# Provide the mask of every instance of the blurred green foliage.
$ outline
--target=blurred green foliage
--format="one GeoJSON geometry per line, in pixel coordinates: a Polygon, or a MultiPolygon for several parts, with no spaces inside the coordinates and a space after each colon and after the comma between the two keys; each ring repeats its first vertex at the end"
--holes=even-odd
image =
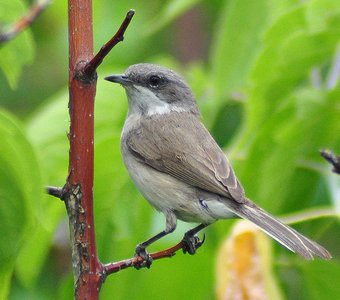
{"type": "MultiPolygon", "coordinates": [[[[99,256],[104,263],[132,256],[137,243],[160,231],[164,225],[164,216],[154,212],[132,184],[122,163],[119,147],[120,134],[127,108],[125,96],[122,88],[103,81],[104,75],[121,72],[132,63],[151,62],[166,65],[183,74],[193,89],[202,110],[203,119],[219,142],[225,148],[249,197],[271,212],[278,214],[291,213],[313,207],[324,206],[339,209],[340,181],[318,154],[320,148],[329,148],[340,154],[340,86],[332,83],[338,78],[340,72],[333,72],[340,59],[340,2],[336,0],[218,0],[120,1],[94,1],[95,50],[99,48],[115,32],[129,8],[135,8],[136,14],[125,36],[125,40],[114,49],[99,70],[95,115],[95,218],[99,256]],[[202,37],[200,41],[205,51],[198,53],[191,43],[195,36],[202,37]],[[180,47],[190,49],[193,59],[181,56],[180,47]],[[181,24],[187,25],[200,23],[200,27],[185,28],[181,24]],[[181,38],[188,29],[190,38],[181,38]]],[[[67,242],[66,213],[62,203],[41,193],[44,185],[62,186],[67,175],[68,151],[67,33],[67,4],[56,0],[31,27],[15,39],[0,46],[0,102],[2,109],[0,113],[0,299],[71,299],[73,292],[71,266],[67,242]]],[[[150,270],[126,270],[109,277],[102,288],[100,299],[214,299],[214,267],[216,250],[222,239],[226,238],[231,221],[219,222],[207,229],[207,242],[194,257],[178,254],[173,258],[156,262],[150,270]]],[[[288,299],[336,299],[340,291],[338,280],[340,273],[339,219],[334,217],[300,223],[297,229],[326,246],[335,257],[331,262],[320,261],[306,262],[275,243],[273,268],[283,295],[288,299]]],[[[0,29],[4,30],[25,11],[26,1],[0,0],[0,29]]],[[[156,244],[152,250],[160,250],[179,240],[190,225],[181,224],[175,233],[156,244]]]]}

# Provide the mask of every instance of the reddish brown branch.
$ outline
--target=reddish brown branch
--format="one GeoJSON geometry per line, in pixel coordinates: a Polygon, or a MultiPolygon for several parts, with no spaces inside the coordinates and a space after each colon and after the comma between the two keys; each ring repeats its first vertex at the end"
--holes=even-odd
{"type": "Polygon", "coordinates": [[[69,219],[73,269],[75,286],[75,299],[88,299],[95,300],[99,298],[99,291],[101,284],[102,265],[99,261],[96,250],[93,206],[94,132],[94,102],[96,90],[96,80],[84,80],[78,75],[82,73],[82,68],[86,62],[91,60],[93,56],[92,6],[92,0],[69,0],[68,4],[69,28],[69,103],[70,125],[69,139],[70,143],[69,160],[69,175],[64,190],[64,199],[69,219]]]}
{"type": "Polygon", "coordinates": [[[11,25],[9,29],[6,31],[2,33],[0,33],[0,43],[2,43],[10,40],[17,36],[20,33],[32,24],[38,17],[47,7],[52,1],[50,0],[46,0],[44,1],[37,1],[33,4],[25,15],[21,17],[18,21],[11,25]]]}
{"type": "Polygon", "coordinates": [[[84,73],[85,75],[90,76],[94,73],[103,60],[115,45],[124,40],[124,34],[127,28],[130,23],[133,16],[134,16],[135,12],[134,10],[129,10],[125,18],[120,27],[114,36],[104,45],[102,47],[98,53],[94,56],[90,62],[88,62],[84,68],[84,73]]]}
{"type": "Polygon", "coordinates": [[[329,163],[333,165],[333,169],[332,171],[337,174],[340,174],[340,156],[336,156],[335,154],[328,150],[321,150],[320,152],[321,156],[325,158],[329,163]]]}
{"type": "MultiPolygon", "coordinates": [[[[139,256],[113,263],[106,264],[102,267],[104,267],[104,272],[105,276],[109,275],[110,274],[115,273],[124,269],[135,266],[143,262],[143,258],[139,256]]],[[[182,241],[170,248],[157,252],[150,254],[150,255],[153,260],[157,260],[160,259],[174,256],[177,251],[183,248],[183,243],[182,241]]]]}
{"type": "Polygon", "coordinates": [[[92,6],[92,0],[69,0],[68,12],[69,16],[69,97],[70,129],[69,138],[70,142],[69,161],[69,175],[63,190],[63,197],[69,218],[72,253],[72,258],[75,286],[75,299],[88,299],[95,300],[99,298],[99,293],[104,277],[105,271],[97,255],[96,248],[93,206],[94,150],[94,102],[96,90],[96,77],[95,71],[105,56],[117,43],[123,39],[123,35],[134,13],[130,10],[116,35],[100,51],[94,58],[93,55],[92,6]]]}

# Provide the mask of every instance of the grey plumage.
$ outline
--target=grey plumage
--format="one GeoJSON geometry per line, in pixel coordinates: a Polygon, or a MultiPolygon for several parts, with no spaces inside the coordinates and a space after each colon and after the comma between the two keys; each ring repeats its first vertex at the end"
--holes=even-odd
{"type": "Polygon", "coordinates": [[[312,259],[314,255],[327,259],[331,258],[329,252],[317,243],[308,239],[290,227],[284,224],[257,206],[246,197],[243,189],[225,155],[199,119],[199,111],[192,93],[190,89],[182,78],[174,72],[166,68],[149,64],[140,64],[129,67],[125,74],[121,76],[110,76],[105,79],[121,83],[127,92],[129,104],[129,110],[122,134],[121,147],[125,164],[130,175],[141,192],[148,201],[166,216],[166,228],[163,233],[141,244],[144,248],[155,240],[175,229],[177,218],[189,222],[199,222],[205,224],[210,224],[219,219],[229,218],[237,216],[251,221],[284,246],[308,259],[312,259]]]}
{"type": "Polygon", "coordinates": [[[196,116],[187,112],[172,112],[165,119],[163,115],[157,115],[141,119],[137,128],[131,130],[126,140],[129,150],[140,160],[159,171],[166,173],[181,180],[187,184],[234,200],[240,203],[244,202],[244,192],[224,154],[201,122],[198,121],[196,116]],[[185,124],[178,121],[185,118],[185,124]]]}

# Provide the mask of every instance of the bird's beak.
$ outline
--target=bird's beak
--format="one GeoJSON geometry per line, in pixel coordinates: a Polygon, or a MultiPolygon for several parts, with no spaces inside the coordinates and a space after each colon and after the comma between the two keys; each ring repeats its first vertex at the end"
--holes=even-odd
{"type": "Polygon", "coordinates": [[[117,83],[124,85],[125,85],[132,82],[126,75],[122,74],[120,75],[111,75],[104,78],[105,80],[117,83]]]}

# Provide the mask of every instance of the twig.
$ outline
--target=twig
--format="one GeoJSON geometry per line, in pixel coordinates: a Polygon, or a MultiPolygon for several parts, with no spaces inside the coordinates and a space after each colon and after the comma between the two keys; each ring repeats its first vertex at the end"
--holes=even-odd
{"type": "Polygon", "coordinates": [[[47,194],[48,194],[52,196],[56,197],[62,200],[63,200],[64,193],[64,189],[60,187],[47,186],[45,187],[47,194]]]}
{"type": "Polygon", "coordinates": [[[130,23],[133,16],[134,16],[135,12],[134,10],[129,10],[125,18],[120,27],[114,36],[105,44],[102,47],[99,51],[84,68],[84,71],[83,71],[85,75],[91,76],[102,62],[103,60],[115,45],[124,40],[124,34],[127,28],[130,23]]]}
{"type": "MultiPolygon", "coordinates": [[[[106,264],[104,266],[104,270],[105,276],[119,271],[127,268],[135,266],[143,262],[144,260],[141,256],[137,256],[135,257],[117,262],[106,264]]],[[[150,254],[152,260],[156,260],[160,259],[174,256],[177,251],[183,248],[183,243],[182,241],[170,248],[157,252],[150,254]]]]}
{"type": "Polygon", "coordinates": [[[53,0],[47,0],[43,1],[37,1],[33,4],[25,15],[21,17],[18,21],[11,25],[9,29],[6,31],[2,33],[0,33],[0,43],[3,43],[8,41],[12,39],[32,24],[38,17],[47,7],[52,1],[53,0]]]}
{"type": "Polygon", "coordinates": [[[335,154],[328,150],[321,150],[320,152],[321,156],[325,158],[329,163],[333,165],[333,167],[332,171],[335,173],[340,175],[340,156],[336,156],[335,154]]]}
{"type": "MultiPolygon", "coordinates": [[[[316,209],[303,211],[298,213],[296,213],[280,218],[283,221],[288,224],[300,223],[305,221],[325,217],[331,217],[340,215],[333,209],[326,207],[316,209]]],[[[137,266],[145,260],[141,257],[137,256],[132,258],[116,262],[103,265],[104,278],[109,275],[131,267],[137,266]]],[[[150,254],[152,260],[156,260],[164,258],[169,258],[175,255],[177,251],[184,248],[183,240],[173,247],[157,252],[150,254]]]]}

